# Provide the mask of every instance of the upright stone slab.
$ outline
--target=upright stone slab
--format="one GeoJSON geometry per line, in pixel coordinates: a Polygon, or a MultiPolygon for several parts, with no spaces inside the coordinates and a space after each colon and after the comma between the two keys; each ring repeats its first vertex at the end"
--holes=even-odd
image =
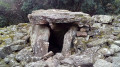
{"type": "Polygon", "coordinates": [[[65,57],[66,55],[66,57],[71,55],[71,51],[70,48],[71,50],[71,45],[74,37],[75,37],[77,30],[77,28],[75,27],[71,27],[69,31],[65,34],[64,39],[62,52],[65,57]]]}
{"type": "Polygon", "coordinates": [[[49,40],[50,32],[48,27],[43,25],[33,25],[32,27],[31,40],[31,44],[33,48],[34,55],[40,57],[46,54],[47,53],[48,53],[49,42],[47,41],[49,40]]]}

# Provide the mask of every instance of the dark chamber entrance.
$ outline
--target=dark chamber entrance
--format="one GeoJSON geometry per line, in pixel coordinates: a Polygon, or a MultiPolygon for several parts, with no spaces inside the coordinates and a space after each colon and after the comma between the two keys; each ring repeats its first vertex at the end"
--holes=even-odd
{"type": "Polygon", "coordinates": [[[47,50],[52,51],[53,51],[53,53],[61,52],[63,47],[64,37],[65,34],[70,28],[73,24],[74,23],[57,23],[59,24],[55,24],[51,27],[50,32],[49,45],[49,49],[47,50]]]}

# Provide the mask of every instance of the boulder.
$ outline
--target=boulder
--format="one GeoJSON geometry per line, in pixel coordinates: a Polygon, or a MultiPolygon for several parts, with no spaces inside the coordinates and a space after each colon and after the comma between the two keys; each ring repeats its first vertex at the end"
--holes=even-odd
{"type": "Polygon", "coordinates": [[[114,44],[112,44],[111,43],[110,48],[102,48],[99,50],[97,51],[100,53],[104,55],[104,56],[108,56],[116,54],[115,53],[120,51],[120,47],[114,44]]]}
{"type": "MultiPolygon", "coordinates": [[[[73,65],[58,65],[58,67],[76,67],[73,65]]],[[[79,66],[78,65],[78,67],[79,67],[79,66]]]]}
{"type": "Polygon", "coordinates": [[[111,23],[113,19],[113,17],[109,15],[94,15],[91,17],[95,20],[94,21],[102,23],[111,23]]]}
{"type": "Polygon", "coordinates": [[[26,43],[26,41],[24,40],[18,40],[13,42],[9,45],[25,45],[26,43]]]}
{"type": "Polygon", "coordinates": [[[97,28],[101,28],[102,24],[103,23],[95,23],[91,26],[97,28]]]}
{"type": "Polygon", "coordinates": [[[80,55],[85,55],[89,57],[90,59],[91,57],[91,62],[95,62],[97,59],[101,59],[105,57],[100,53],[97,51],[101,48],[98,46],[95,47],[88,48],[80,55]]]}
{"type": "Polygon", "coordinates": [[[60,63],[60,61],[54,58],[51,57],[49,58],[45,61],[49,67],[57,67],[60,63]]]}
{"type": "Polygon", "coordinates": [[[103,44],[108,41],[107,39],[103,38],[101,39],[97,39],[86,44],[91,47],[93,46],[97,46],[103,44]]]}
{"type": "Polygon", "coordinates": [[[110,46],[110,51],[116,53],[114,52],[119,52],[120,51],[120,47],[118,45],[112,44],[110,46]]]}
{"type": "Polygon", "coordinates": [[[73,64],[74,61],[74,65],[77,67],[83,65],[83,66],[87,65],[91,65],[93,62],[93,61],[90,57],[86,55],[82,55],[78,56],[73,55],[69,58],[73,59],[69,61],[66,63],[73,64]]]}
{"type": "Polygon", "coordinates": [[[53,57],[59,60],[63,60],[65,58],[62,53],[56,53],[53,57]]]}
{"type": "Polygon", "coordinates": [[[14,46],[10,46],[12,51],[15,52],[15,51],[19,51],[25,47],[22,45],[12,45],[14,46]]]}
{"type": "Polygon", "coordinates": [[[114,54],[115,53],[108,48],[100,48],[102,49],[98,50],[98,52],[105,56],[109,56],[114,54]]]}
{"type": "Polygon", "coordinates": [[[32,60],[30,59],[33,55],[31,51],[32,51],[31,47],[27,47],[23,49],[19,52],[18,53],[15,58],[16,58],[17,61],[21,61],[30,62],[32,60]]]}
{"type": "MultiPolygon", "coordinates": [[[[14,57],[15,59],[15,55],[13,54],[11,54],[9,55],[8,56],[4,58],[5,63],[7,64],[11,63],[11,60],[14,60],[15,61],[14,57]]],[[[17,62],[16,61],[16,63],[17,63],[17,62]]]]}
{"type": "Polygon", "coordinates": [[[62,63],[60,64],[65,65],[73,65],[74,63],[74,61],[70,58],[66,58],[60,62],[62,63]]]}
{"type": "Polygon", "coordinates": [[[48,67],[48,66],[45,62],[41,60],[42,61],[33,62],[26,64],[25,67],[48,67]]]}
{"type": "Polygon", "coordinates": [[[93,67],[113,67],[113,64],[102,59],[98,59],[94,64],[93,67]]]}
{"type": "Polygon", "coordinates": [[[120,57],[112,57],[112,62],[114,65],[114,67],[120,67],[120,57]]]}
{"type": "Polygon", "coordinates": [[[19,40],[23,37],[25,36],[25,34],[21,32],[15,32],[14,35],[13,39],[14,41],[19,40]]]}
{"type": "Polygon", "coordinates": [[[7,46],[0,48],[0,58],[4,58],[12,53],[12,51],[10,47],[11,46],[7,46]]]}
{"type": "Polygon", "coordinates": [[[119,46],[120,46],[120,40],[115,40],[114,43],[115,44],[119,46]]]}

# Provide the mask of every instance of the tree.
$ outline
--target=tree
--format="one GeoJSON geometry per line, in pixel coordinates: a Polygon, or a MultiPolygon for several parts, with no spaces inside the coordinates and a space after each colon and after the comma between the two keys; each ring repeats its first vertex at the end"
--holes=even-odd
{"type": "Polygon", "coordinates": [[[83,4],[82,2],[81,10],[86,13],[88,13],[92,15],[96,13],[93,12],[95,12],[96,8],[96,2],[95,4],[94,0],[84,0],[83,4]]]}
{"type": "Polygon", "coordinates": [[[114,4],[114,14],[119,14],[120,12],[120,0],[115,0],[113,4],[114,4]]]}

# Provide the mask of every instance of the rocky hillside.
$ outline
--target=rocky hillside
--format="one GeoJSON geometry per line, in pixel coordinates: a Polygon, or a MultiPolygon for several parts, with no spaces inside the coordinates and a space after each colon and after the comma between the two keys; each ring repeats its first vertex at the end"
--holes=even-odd
{"type": "Polygon", "coordinates": [[[0,67],[13,67],[17,65],[22,65],[19,63],[18,62],[15,58],[15,57],[18,53],[19,51],[26,47],[30,46],[29,35],[30,24],[25,23],[21,23],[17,25],[12,25],[4,28],[0,28],[0,59],[1,57],[0,62],[0,67]]]}
{"type": "MultiPolygon", "coordinates": [[[[69,56],[65,56],[60,52],[54,53],[51,51],[43,56],[42,57],[38,57],[34,56],[34,53],[32,48],[31,45],[32,42],[30,42],[31,24],[21,23],[17,25],[12,25],[4,28],[0,28],[0,67],[120,67],[120,16],[99,15],[95,15],[91,17],[90,16],[83,13],[83,16],[85,16],[89,17],[89,19],[84,17],[81,22],[85,22],[86,23],[82,23],[78,26],[76,34],[73,40],[72,41],[74,46],[71,47],[70,51],[72,51],[72,54],[69,56]]],[[[56,50],[55,48],[52,50],[56,50]]],[[[81,17],[80,15],[79,17],[81,17]]],[[[55,28],[57,28],[56,26],[55,28]]]]}

